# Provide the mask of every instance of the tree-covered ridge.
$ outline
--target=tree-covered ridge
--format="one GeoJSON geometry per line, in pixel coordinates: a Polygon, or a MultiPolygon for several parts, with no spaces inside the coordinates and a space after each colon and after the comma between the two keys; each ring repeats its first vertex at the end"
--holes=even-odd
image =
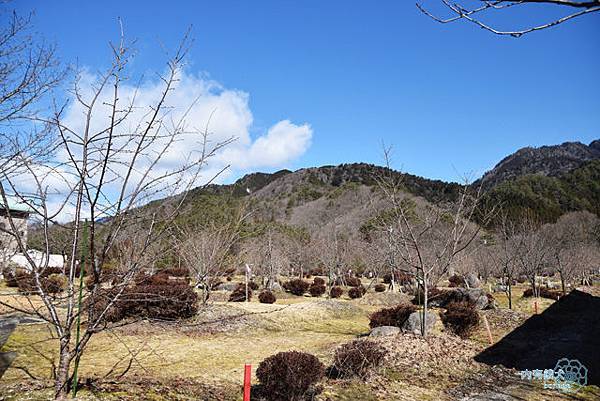
{"type": "Polygon", "coordinates": [[[544,222],[554,222],[563,214],[570,211],[580,211],[585,210],[600,215],[600,160],[595,160],[585,164],[580,167],[558,177],[552,177],[536,174],[525,175],[502,183],[490,190],[484,197],[487,205],[501,205],[504,212],[511,218],[517,219],[527,214],[532,215],[544,222]]]}

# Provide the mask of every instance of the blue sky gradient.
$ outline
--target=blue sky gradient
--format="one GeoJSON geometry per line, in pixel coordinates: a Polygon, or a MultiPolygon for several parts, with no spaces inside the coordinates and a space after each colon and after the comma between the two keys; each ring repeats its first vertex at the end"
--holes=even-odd
{"type": "MultiPolygon", "coordinates": [[[[355,162],[382,163],[380,142],[395,146],[395,168],[430,178],[457,180],[466,172],[478,176],[508,154],[524,146],[539,146],[577,140],[587,143],[600,137],[600,29],[600,12],[520,39],[496,36],[467,23],[439,25],[420,13],[412,1],[169,1],[40,1],[24,0],[10,4],[21,12],[35,10],[34,25],[45,38],[57,44],[63,60],[93,69],[105,66],[110,57],[107,41],[118,37],[117,16],[122,18],[128,36],[137,38],[138,55],[133,66],[139,72],[161,69],[165,58],[159,47],[173,48],[191,24],[195,42],[190,54],[190,72],[204,73],[228,88],[241,90],[250,94],[250,105],[254,118],[252,135],[261,135],[273,122],[285,119],[313,126],[312,145],[300,158],[280,167],[293,168],[355,162]]],[[[547,21],[559,13],[558,8],[532,6],[519,12],[488,19],[506,27],[521,27],[533,21],[547,21]]],[[[423,4],[436,11],[435,0],[423,0],[423,4]]]]}

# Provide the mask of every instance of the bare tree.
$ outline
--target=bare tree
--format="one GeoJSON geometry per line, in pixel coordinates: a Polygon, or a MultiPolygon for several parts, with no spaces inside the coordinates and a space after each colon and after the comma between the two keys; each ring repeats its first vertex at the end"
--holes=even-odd
{"type": "Polygon", "coordinates": [[[561,280],[561,287],[563,294],[566,294],[566,284],[571,282],[578,277],[582,279],[585,277],[587,271],[593,267],[594,263],[598,263],[598,253],[594,251],[599,247],[597,241],[593,236],[593,229],[599,225],[598,217],[588,212],[574,212],[562,216],[555,224],[545,225],[544,230],[550,241],[551,253],[561,280]]]}
{"type": "Polygon", "coordinates": [[[493,270],[497,272],[502,278],[502,284],[504,287],[504,291],[508,299],[509,309],[512,309],[512,287],[518,273],[520,267],[517,263],[517,257],[521,252],[522,242],[517,239],[517,233],[516,224],[503,213],[500,217],[500,223],[497,228],[493,239],[493,243],[480,248],[482,259],[482,263],[487,263],[491,264],[493,270]]]}
{"type": "Polygon", "coordinates": [[[41,108],[40,103],[62,80],[65,74],[55,56],[55,48],[34,34],[30,16],[23,17],[15,13],[1,8],[0,14],[6,14],[6,23],[0,30],[0,172],[6,176],[18,173],[23,167],[18,161],[22,149],[28,149],[28,157],[32,160],[37,160],[49,155],[53,149],[48,125],[37,126],[33,130],[27,120],[37,116],[41,108]]]}
{"type": "Polygon", "coordinates": [[[314,241],[315,249],[319,263],[324,269],[328,279],[326,284],[331,288],[337,282],[344,283],[344,278],[348,273],[348,261],[350,257],[350,245],[348,236],[342,232],[336,224],[333,224],[314,241]]]}
{"type": "MultiPolygon", "coordinates": [[[[61,217],[66,215],[73,223],[69,225],[70,244],[66,269],[67,289],[60,297],[50,296],[41,284],[42,273],[48,264],[48,256],[40,265],[27,256],[25,244],[12,219],[8,230],[18,243],[20,251],[28,258],[37,295],[42,301],[43,307],[29,309],[17,308],[22,312],[35,315],[49,323],[59,343],[55,373],[55,398],[65,398],[72,384],[77,364],[94,334],[107,328],[106,315],[146,263],[149,249],[164,242],[169,227],[185,202],[187,190],[197,183],[208,160],[232,139],[214,143],[209,140],[210,131],[193,129],[187,121],[187,116],[193,104],[185,110],[176,110],[169,106],[169,100],[176,88],[189,43],[187,35],[167,63],[166,73],[158,75],[162,86],[160,93],[151,104],[140,103],[135,89],[130,95],[122,93],[124,82],[130,78],[127,67],[132,57],[131,51],[122,34],[118,44],[111,44],[112,62],[89,87],[76,80],[71,91],[76,106],[81,113],[78,121],[65,119],[65,105],[57,105],[50,117],[33,116],[30,120],[52,128],[56,135],[51,147],[54,151],[52,157],[38,161],[31,159],[26,148],[20,149],[17,155],[18,174],[3,174],[0,184],[0,199],[6,206],[9,195],[28,205],[41,222],[45,248],[45,256],[49,254],[49,230],[52,225],[59,225],[61,217]],[[108,298],[99,285],[113,248],[128,240],[126,265],[120,265],[121,273],[108,298]],[[199,142],[200,151],[172,158],[172,145],[185,140],[199,142]],[[87,263],[91,274],[88,283],[89,291],[84,294],[86,300],[82,303],[82,275],[77,277],[79,259],[87,263]],[[145,204],[158,197],[168,197],[167,201],[152,205],[145,204]],[[104,300],[102,310],[92,310],[102,296],[104,300]],[[90,231],[86,241],[81,238],[84,226],[90,231]],[[23,190],[23,182],[34,185],[23,190]],[[168,167],[161,165],[170,156],[168,167]]],[[[211,181],[211,177],[201,177],[205,181],[211,181]]]]}
{"type": "Polygon", "coordinates": [[[517,233],[512,237],[515,242],[513,246],[516,251],[515,261],[519,268],[519,272],[528,278],[533,292],[533,296],[538,297],[539,293],[538,277],[540,277],[544,268],[548,265],[551,243],[547,235],[540,229],[541,227],[537,220],[529,216],[525,216],[518,224],[517,229],[517,233]]]}
{"type": "Polygon", "coordinates": [[[234,254],[234,248],[243,238],[243,226],[251,214],[245,205],[240,205],[225,222],[212,221],[205,227],[184,227],[178,226],[174,228],[175,233],[172,241],[180,259],[185,267],[189,269],[196,283],[196,287],[200,289],[202,293],[201,297],[203,304],[209,300],[212,289],[219,279],[225,275],[229,265],[235,265],[234,254]]]}
{"type": "MultiPolygon", "coordinates": [[[[405,192],[402,183],[402,175],[390,169],[391,151],[388,147],[383,149],[387,168],[386,172],[377,178],[380,190],[388,203],[388,208],[381,218],[380,226],[390,233],[390,241],[397,255],[415,274],[423,296],[423,305],[421,323],[421,334],[426,335],[426,320],[428,305],[428,290],[430,285],[435,285],[441,276],[445,274],[461,253],[471,245],[480,232],[481,227],[471,222],[478,210],[481,193],[479,189],[474,190],[465,184],[455,200],[437,205],[417,205],[416,201],[405,192]]],[[[488,220],[482,216],[483,221],[488,220]]]]}
{"type": "Polygon", "coordinates": [[[518,38],[525,34],[549,28],[563,23],[578,17],[600,11],[600,0],[579,1],[577,0],[492,0],[470,1],[473,6],[465,6],[465,2],[459,3],[446,0],[440,0],[441,4],[449,11],[451,15],[445,18],[437,16],[427,10],[419,3],[416,4],[419,10],[426,15],[436,21],[443,24],[450,23],[462,20],[475,24],[481,28],[498,35],[507,35],[518,38]],[[507,9],[524,7],[528,5],[537,5],[556,6],[566,10],[565,14],[561,17],[548,22],[541,23],[527,28],[514,30],[505,30],[494,27],[488,23],[484,22],[482,18],[485,14],[490,14],[503,11],[507,9]]]}

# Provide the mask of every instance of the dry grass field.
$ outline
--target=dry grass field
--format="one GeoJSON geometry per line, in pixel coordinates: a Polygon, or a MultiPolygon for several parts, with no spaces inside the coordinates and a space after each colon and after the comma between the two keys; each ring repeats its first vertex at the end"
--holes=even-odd
{"type": "MultiPolygon", "coordinates": [[[[381,307],[395,304],[408,297],[400,294],[382,293],[368,293],[365,297],[357,300],[283,296],[275,304],[215,302],[201,309],[197,317],[182,324],[142,321],[96,335],[82,361],[81,372],[85,385],[79,396],[85,400],[170,400],[174,399],[241,400],[240,388],[244,363],[251,363],[254,370],[263,359],[280,351],[299,350],[314,354],[325,364],[330,364],[335,347],[368,333],[368,315],[381,307]]],[[[488,346],[487,334],[482,325],[467,341],[446,333],[439,318],[431,335],[426,338],[408,334],[377,339],[389,352],[384,365],[365,380],[324,380],[318,400],[490,400],[494,394],[505,394],[507,400],[598,399],[600,392],[597,387],[589,387],[570,397],[519,380],[515,372],[500,368],[494,368],[474,362],[472,357],[488,346]]],[[[48,326],[42,324],[21,324],[10,338],[4,349],[17,350],[18,357],[0,382],[0,400],[27,400],[50,399],[52,391],[49,387],[53,351],[57,346],[57,342],[49,338],[48,326]]],[[[521,298],[523,287],[517,287],[514,296],[515,311],[500,309],[482,312],[490,324],[493,340],[497,341],[524,321],[532,312],[531,299],[521,298]]],[[[22,297],[2,286],[2,301],[23,302],[22,297]]],[[[497,302],[503,307],[506,302],[504,294],[496,294],[497,302]]],[[[540,312],[553,301],[541,300],[540,312]]]]}

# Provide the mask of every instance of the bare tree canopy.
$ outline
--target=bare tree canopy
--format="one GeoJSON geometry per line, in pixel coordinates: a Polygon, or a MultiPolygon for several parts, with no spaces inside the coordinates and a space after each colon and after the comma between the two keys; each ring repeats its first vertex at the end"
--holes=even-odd
{"type": "Polygon", "coordinates": [[[541,30],[555,26],[584,15],[600,11],[600,0],[581,1],[569,0],[529,0],[511,1],[505,0],[487,1],[483,0],[474,2],[472,6],[468,6],[463,3],[455,3],[448,0],[440,0],[443,4],[450,12],[451,16],[444,18],[440,17],[432,13],[423,7],[421,3],[415,3],[419,10],[429,17],[438,22],[443,24],[450,23],[461,20],[465,20],[497,35],[508,35],[514,37],[520,37],[525,34],[532,32],[541,30]],[[537,4],[558,6],[567,10],[565,15],[548,22],[540,23],[526,28],[515,30],[503,30],[495,27],[488,23],[482,21],[484,15],[502,11],[506,9],[521,6],[529,4],[537,4]]]}

